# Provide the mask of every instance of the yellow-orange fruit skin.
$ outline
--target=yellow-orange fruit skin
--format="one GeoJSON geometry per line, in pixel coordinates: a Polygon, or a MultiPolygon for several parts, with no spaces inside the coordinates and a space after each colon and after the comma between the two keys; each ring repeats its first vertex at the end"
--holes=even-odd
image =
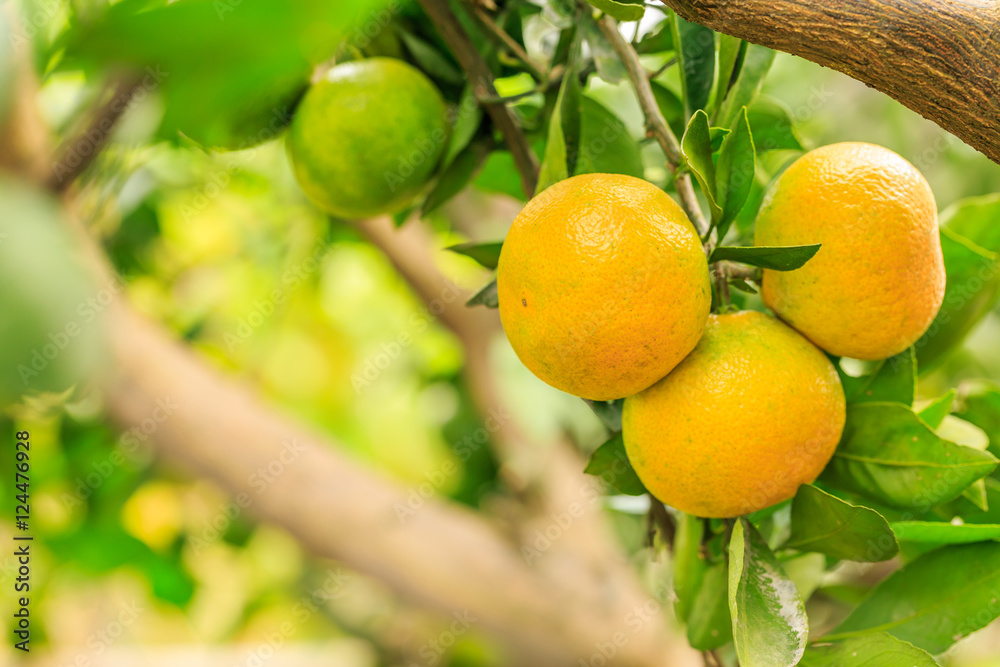
{"type": "Polygon", "coordinates": [[[642,179],[617,174],[586,174],[559,181],[532,199],[517,216],[502,246],[497,276],[500,317],[510,344],[525,366],[545,382],[565,392],[588,399],[607,400],[633,395],[662,378],[695,346],[702,333],[711,304],[707,262],[696,231],[680,207],[666,193],[642,179]]]}
{"type": "Polygon", "coordinates": [[[755,245],[776,246],[822,243],[820,251],[800,269],[786,272],[764,270],[762,299],[776,314],[823,349],[835,355],[867,360],[883,359],[907,349],[928,329],[940,307],[944,296],[945,276],[934,196],[925,179],[909,162],[886,148],[864,143],[841,143],[818,148],[801,157],[786,170],[766,196],[756,222],[755,245]]]}
{"type": "Polygon", "coordinates": [[[835,369],[827,357],[805,338],[772,316],[745,310],[737,313],[710,316],[704,335],[696,347],[670,374],[648,389],[624,401],[623,436],[629,460],[649,492],[668,505],[697,516],[721,518],[747,514],[793,497],[800,485],[814,481],[831,457],[841,436],[845,421],[845,396],[835,369]]]}

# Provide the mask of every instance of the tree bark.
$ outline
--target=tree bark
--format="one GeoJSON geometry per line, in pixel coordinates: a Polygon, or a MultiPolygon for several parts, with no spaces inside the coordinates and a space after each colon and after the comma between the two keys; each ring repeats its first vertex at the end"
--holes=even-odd
{"type": "Polygon", "coordinates": [[[993,0],[660,0],[683,17],[721,32],[808,59],[846,74],[886,94],[955,135],[1000,164],[1000,3],[993,0]]]}

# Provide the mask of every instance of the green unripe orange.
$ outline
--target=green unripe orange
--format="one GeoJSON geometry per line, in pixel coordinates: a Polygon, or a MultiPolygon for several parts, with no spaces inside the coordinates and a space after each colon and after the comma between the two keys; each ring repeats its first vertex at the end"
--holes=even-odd
{"type": "Polygon", "coordinates": [[[424,74],[403,61],[387,58],[372,58],[337,65],[309,89],[296,111],[287,135],[287,148],[296,177],[307,196],[327,211],[342,218],[363,218],[399,211],[419,193],[433,173],[447,144],[449,129],[447,107],[438,90],[424,74]]]}

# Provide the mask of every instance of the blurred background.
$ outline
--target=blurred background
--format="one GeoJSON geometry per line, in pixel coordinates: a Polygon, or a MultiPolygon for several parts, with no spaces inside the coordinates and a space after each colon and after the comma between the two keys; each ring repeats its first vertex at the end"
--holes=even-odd
{"type": "MultiPolygon", "coordinates": [[[[280,133],[249,150],[207,151],[193,142],[161,140],[158,133],[166,102],[157,87],[130,105],[81,190],[76,204],[91,233],[100,237],[134,307],[190,346],[204,362],[260,392],[268,403],[342,445],[350,457],[414,490],[433,486],[432,495],[485,511],[503,504],[506,494],[493,448],[460,449],[484,427],[462,373],[466,358],[461,341],[433,317],[386,256],[351,224],[331,220],[306,201],[291,173],[280,133]]],[[[9,408],[0,419],[0,442],[13,443],[16,429],[32,433],[32,651],[29,658],[0,643],[0,663],[47,666],[171,664],[344,666],[425,665],[479,666],[508,664],[503,644],[473,625],[438,642],[452,622],[394,593],[385,583],[333,561],[314,557],[284,528],[259,519],[216,484],[155,455],[148,438],[156,423],[121,434],[109,421],[100,390],[84,384],[67,393],[35,395],[9,408]]],[[[838,141],[867,141],[887,146],[913,162],[929,180],[941,209],[964,197],[1000,191],[1000,166],[885,96],[845,76],[779,53],[762,93],[787,105],[807,148],[838,141]]],[[[475,183],[427,218],[437,269],[462,289],[474,292],[490,279],[488,270],[443,248],[468,240],[501,240],[521,204],[488,166],[475,183]]],[[[518,362],[501,334],[489,344],[490,368],[515,421],[533,438],[548,442],[567,433],[584,453],[604,442],[606,430],[583,402],[541,384],[518,362]]],[[[17,4],[42,74],[36,100],[48,126],[64,129],[91,105],[102,84],[85,70],[47,66],[71,17],[100,9],[97,3],[44,0],[17,4]]],[[[1000,378],[1000,311],[993,311],[939,369],[921,379],[920,397],[932,398],[970,378],[1000,378]]],[[[602,504],[624,549],[648,581],[665,556],[651,562],[642,510],[611,500],[602,504]]],[[[944,663],[956,667],[1000,667],[1000,632],[993,625],[952,649],[944,663]]],[[[586,93],[620,115],[634,139],[643,140],[641,117],[631,89],[592,78],[586,93]]],[[[17,564],[7,549],[0,559],[4,636],[13,628],[8,599],[17,564]]],[[[664,180],[655,145],[642,142],[648,179],[664,180]]],[[[770,154],[761,168],[775,174],[795,153],[770,154]]],[[[12,477],[12,457],[3,456],[0,467],[5,492],[12,477]]],[[[0,514],[13,516],[13,493],[0,493],[0,514]]],[[[651,10],[639,30],[651,31],[663,15],[651,10]]],[[[0,543],[11,544],[12,527],[0,521],[0,543]]],[[[546,17],[538,13],[530,30],[543,36],[546,17]]]]}

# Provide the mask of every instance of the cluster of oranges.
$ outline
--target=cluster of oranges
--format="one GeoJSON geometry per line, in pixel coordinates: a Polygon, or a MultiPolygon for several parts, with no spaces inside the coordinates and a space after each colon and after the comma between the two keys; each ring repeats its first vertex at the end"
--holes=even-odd
{"type": "MultiPolygon", "coordinates": [[[[556,183],[532,199],[519,214],[503,244],[497,275],[500,317],[512,347],[524,364],[548,385],[594,401],[624,398],[623,435],[629,459],[646,487],[666,504],[702,517],[728,517],[751,512],[791,497],[802,483],[813,481],[832,456],[845,424],[845,397],[836,370],[826,354],[866,360],[883,359],[907,349],[927,330],[942,303],[945,277],[933,194],[918,170],[893,152],[870,144],[842,143],[810,151],[789,167],[767,193],[754,228],[757,246],[823,245],[803,268],[786,272],[764,270],[761,288],[763,302],[777,317],[757,311],[712,313],[708,263],[699,236],[682,209],[666,193],[641,179],[617,174],[583,174],[556,183]]],[[[449,129],[446,105],[433,84],[419,71],[398,59],[374,58],[335,66],[303,97],[288,132],[287,145],[294,172],[308,196],[336,216],[355,218],[396,211],[423,189],[445,150],[449,129]]]]}
{"type": "Polygon", "coordinates": [[[581,175],[557,183],[531,200],[517,217],[502,247],[497,279],[501,320],[511,345],[524,364],[549,385],[584,398],[602,400],[624,398],[623,436],[630,461],[648,490],[668,505],[702,517],[730,517],[758,510],[791,497],[800,485],[814,480],[832,456],[845,424],[845,397],[835,367],[825,353],[873,361],[907,350],[929,327],[943,300],[945,277],[933,195],[922,175],[904,159],[881,146],[844,142],[811,151],[792,164],[768,191],[755,224],[755,244],[768,247],[822,243],[819,252],[802,268],[787,272],[764,270],[762,300],[778,317],[755,311],[712,314],[709,270],[699,237],[681,208],[664,192],[643,180],[612,174],[581,175]]]}

